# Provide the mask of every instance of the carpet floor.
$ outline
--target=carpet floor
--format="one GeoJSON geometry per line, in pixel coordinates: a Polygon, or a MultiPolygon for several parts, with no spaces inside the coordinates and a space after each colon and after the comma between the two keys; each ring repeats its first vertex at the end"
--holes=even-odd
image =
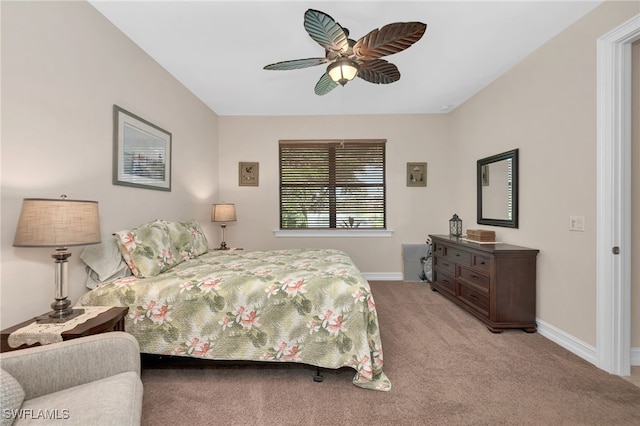
{"type": "Polygon", "coordinates": [[[378,311],[384,354],[384,370],[393,385],[389,393],[361,389],[351,384],[354,369],[323,370],[324,382],[316,383],[312,379],[316,369],[306,366],[283,364],[256,364],[240,365],[199,362],[174,363],[174,359],[144,363],[142,374],[144,389],[142,424],[147,425],[195,424],[200,425],[389,425],[640,425],[640,389],[621,377],[608,374],[538,334],[513,329],[494,335],[479,321],[422,283],[398,282],[370,282],[378,311]]]}

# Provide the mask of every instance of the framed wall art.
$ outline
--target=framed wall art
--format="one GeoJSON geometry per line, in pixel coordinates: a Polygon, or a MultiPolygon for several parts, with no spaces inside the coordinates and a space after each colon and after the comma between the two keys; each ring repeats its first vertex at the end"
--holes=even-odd
{"type": "Polygon", "coordinates": [[[113,154],[113,184],[165,191],[171,191],[171,152],[172,134],[159,127],[115,105],[113,111],[113,134],[114,143],[113,154]]]}
{"type": "Polygon", "coordinates": [[[239,162],[239,186],[259,186],[259,162],[239,162]]]}
{"type": "Polygon", "coordinates": [[[407,186],[412,187],[427,187],[427,163],[423,162],[417,163],[412,162],[407,164],[407,173],[406,177],[407,181],[407,186]]]}

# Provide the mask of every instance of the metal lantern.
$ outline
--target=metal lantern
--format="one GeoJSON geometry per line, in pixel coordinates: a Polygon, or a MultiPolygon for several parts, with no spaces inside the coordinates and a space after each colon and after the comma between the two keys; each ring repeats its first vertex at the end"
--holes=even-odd
{"type": "Polygon", "coordinates": [[[462,236],[462,220],[456,215],[458,214],[454,214],[452,218],[449,221],[449,227],[450,235],[453,236],[458,237],[462,236]]]}

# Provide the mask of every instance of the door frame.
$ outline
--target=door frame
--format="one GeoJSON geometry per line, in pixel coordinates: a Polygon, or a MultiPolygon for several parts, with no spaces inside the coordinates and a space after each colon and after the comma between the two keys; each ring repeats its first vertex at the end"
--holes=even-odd
{"type": "Polygon", "coordinates": [[[632,52],[631,44],[640,38],[640,13],[597,40],[597,222],[596,267],[597,271],[596,298],[596,359],[598,367],[612,374],[630,375],[631,339],[631,264],[631,240],[630,236],[631,216],[631,75],[632,52]],[[620,254],[613,254],[613,247],[619,247],[620,254]]]}

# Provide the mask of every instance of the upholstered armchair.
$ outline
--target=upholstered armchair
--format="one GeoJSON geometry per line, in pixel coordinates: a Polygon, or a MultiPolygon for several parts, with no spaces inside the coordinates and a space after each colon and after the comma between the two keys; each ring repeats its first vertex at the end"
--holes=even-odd
{"type": "Polygon", "coordinates": [[[140,374],[140,356],[138,342],[130,335],[123,332],[110,332],[57,343],[4,353],[0,354],[2,399],[0,421],[1,425],[47,424],[55,420],[65,425],[140,425],[143,389],[140,374]]]}

